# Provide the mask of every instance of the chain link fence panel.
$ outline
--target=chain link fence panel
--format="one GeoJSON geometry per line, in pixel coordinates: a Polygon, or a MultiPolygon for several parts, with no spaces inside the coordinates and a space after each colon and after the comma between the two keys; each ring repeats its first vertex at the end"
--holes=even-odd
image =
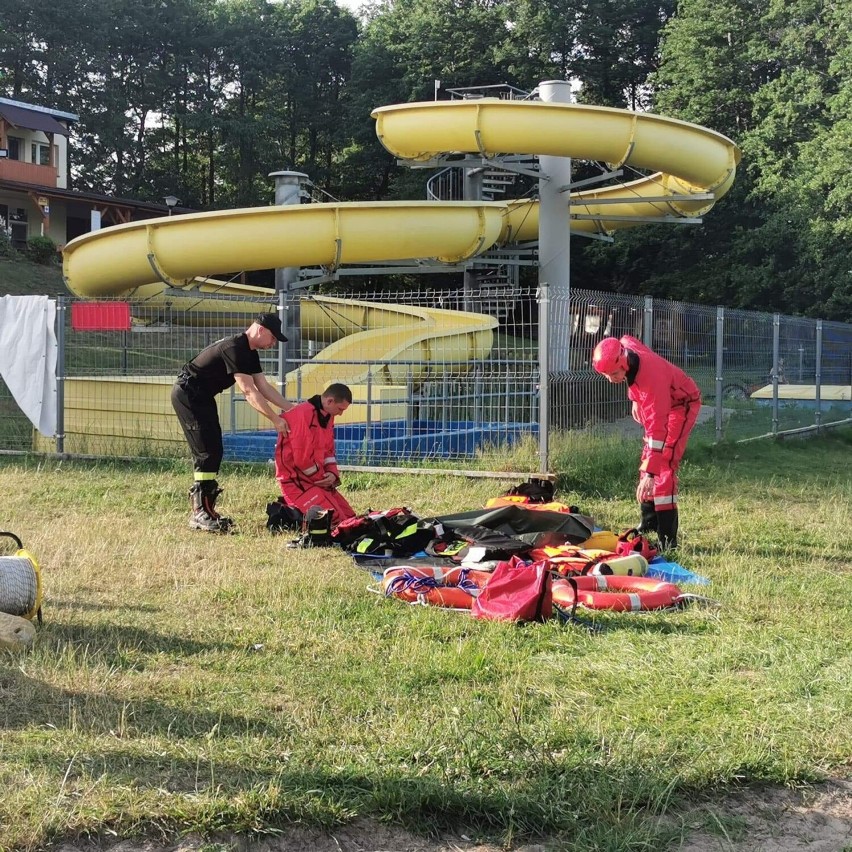
{"type": "MultiPolygon", "coordinates": [[[[545,289],[514,287],[495,311],[493,295],[485,299],[468,290],[420,286],[391,291],[348,286],[345,292],[286,294],[239,298],[174,291],[150,300],[128,300],[132,323],[127,330],[93,330],[74,326],[72,297],[59,300],[61,435],[57,440],[36,433],[0,379],[0,451],[31,451],[110,456],[183,457],[187,450],[168,396],[181,366],[214,340],[243,331],[258,312],[279,311],[295,340],[261,354],[264,373],[292,399],[304,399],[341,380],[353,389],[353,405],[338,422],[338,454],[345,465],[473,467],[522,442],[545,442],[539,429],[605,431],[630,417],[624,388],[609,383],[590,368],[593,347],[606,336],[634,335],[693,376],[701,390],[705,406],[702,429],[716,440],[734,440],[841,421],[852,417],[852,325],[578,289],[551,299],[545,289]],[[568,368],[541,376],[549,360],[539,347],[558,328],[570,351],[554,360],[568,368]]],[[[272,457],[276,434],[234,388],[218,397],[228,460],[265,461],[272,457]]]]}

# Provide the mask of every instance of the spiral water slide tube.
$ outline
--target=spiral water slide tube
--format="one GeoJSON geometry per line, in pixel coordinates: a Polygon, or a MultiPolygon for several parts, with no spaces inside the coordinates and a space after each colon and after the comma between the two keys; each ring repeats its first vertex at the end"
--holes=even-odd
{"type": "MultiPolygon", "coordinates": [[[[532,240],[538,237],[538,203],[529,201],[502,202],[388,202],[313,204],[207,212],[124,224],[87,234],[68,243],[64,251],[64,276],[70,292],[88,298],[119,296],[192,311],[201,290],[232,296],[268,296],[266,289],[199,280],[211,270],[317,266],[334,269],[342,265],[430,259],[448,263],[464,262],[496,246],[532,240]]],[[[603,107],[485,99],[479,100],[417,103],[380,107],[373,112],[380,141],[397,158],[423,162],[443,153],[551,155],[598,161],[655,173],[637,180],[571,195],[572,227],[579,232],[607,233],[638,224],[647,217],[691,217],[703,215],[732,185],[740,153],[734,142],[711,130],[670,118],[603,107]]],[[[371,359],[430,360],[482,357],[490,351],[494,320],[483,315],[362,303],[352,309],[363,313],[350,324],[356,333],[323,349],[315,360],[346,361],[357,351],[359,360],[368,360],[362,342],[371,359]]],[[[231,312],[239,308],[231,301],[204,302],[203,311],[231,312]]],[[[361,382],[363,375],[347,376],[343,367],[335,371],[337,380],[361,382]]],[[[326,331],[336,337],[340,326],[331,320],[326,331]]]]}

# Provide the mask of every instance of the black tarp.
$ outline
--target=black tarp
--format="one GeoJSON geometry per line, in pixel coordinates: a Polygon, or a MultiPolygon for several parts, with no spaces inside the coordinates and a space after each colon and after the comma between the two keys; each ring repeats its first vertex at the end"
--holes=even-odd
{"type": "Polygon", "coordinates": [[[540,543],[540,533],[551,532],[559,534],[562,539],[572,544],[580,544],[590,538],[595,528],[593,519],[585,515],[530,509],[521,504],[513,504],[490,509],[479,509],[451,515],[442,516],[437,519],[447,527],[456,529],[475,526],[481,526],[526,541],[540,543]]]}

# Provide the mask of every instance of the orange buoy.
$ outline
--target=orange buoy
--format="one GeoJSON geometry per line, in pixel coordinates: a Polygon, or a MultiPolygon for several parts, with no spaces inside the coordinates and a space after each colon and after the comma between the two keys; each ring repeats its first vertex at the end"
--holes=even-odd
{"type": "MultiPolygon", "coordinates": [[[[573,578],[577,588],[576,603],[590,609],[601,609],[620,612],[631,611],[646,611],[664,608],[674,605],[681,597],[681,590],[675,584],[646,577],[618,575],[584,575],[573,578]]],[[[565,608],[573,607],[575,603],[575,591],[568,579],[558,579],[553,582],[553,599],[555,604],[565,608]]]]}
{"type": "Polygon", "coordinates": [[[471,609],[473,601],[491,576],[490,572],[459,567],[425,566],[397,566],[388,569],[383,573],[382,587],[386,596],[393,597],[410,602],[457,609],[471,609]]]}

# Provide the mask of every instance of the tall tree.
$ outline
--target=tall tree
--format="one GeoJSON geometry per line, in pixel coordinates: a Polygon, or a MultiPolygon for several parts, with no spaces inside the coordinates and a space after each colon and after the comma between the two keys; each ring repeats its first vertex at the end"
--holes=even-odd
{"type": "Polygon", "coordinates": [[[678,13],[665,27],[661,69],[651,80],[656,85],[654,110],[704,125],[731,135],[742,147],[743,161],[733,190],[708,216],[706,222],[696,230],[655,231],[651,240],[647,229],[619,237],[619,251],[608,255],[593,246],[585,252],[590,278],[615,282],[627,269],[634,272],[621,286],[676,298],[690,298],[742,307],[826,315],[841,318],[844,304],[848,307],[849,279],[839,269],[849,258],[848,246],[836,240],[837,230],[826,210],[830,185],[840,178],[840,169],[825,168],[819,157],[831,163],[831,153],[850,143],[843,131],[843,84],[849,77],[840,57],[848,40],[850,1],[800,0],[792,4],[778,0],[681,0],[678,13]]]}

